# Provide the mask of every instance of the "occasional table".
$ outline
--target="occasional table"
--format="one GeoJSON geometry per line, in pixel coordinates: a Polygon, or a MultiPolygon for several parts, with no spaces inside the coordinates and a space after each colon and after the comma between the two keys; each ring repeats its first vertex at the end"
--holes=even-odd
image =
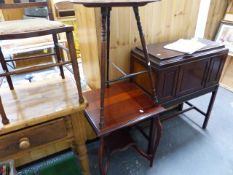
{"type": "Polygon", "coordinates": [[[156,101],[150,97],[141,89],[133,83],[125,80],[142,74],[148,74],[150,78],[151,91],[155,93],[154,80],[145,40],[140,19],[139,10],[139,6],[143,6],[149,3],[158,1],[160,0],[72,0],[73,3],[82,4],[87,7],[91,7],[93,8],[97,7],[101,8],[101,49],[100,72],[101,84],[100,89],[89,91],[84,94],[90,104],[85,111],[86,117],[96,133],[100,137],[99,156],[99,161],[100,173],[103,175],[107,173],[109,161],[104,161],[105,150],[107,150],[111,156],[114,152],[124,150],[129,147],[132,147],[143,156],[149,160],[151,167],[153,161],[155,152],[159,142],[161,134],[161,125],[159,116],[164,110],[164,108],[154,102],[156,101]],[[146,63],[146,69],[139,72],[133,72],[130,74],[125,73],[124,71],[113,63],[114,68],[124,75],[119,78],[110,81],[109,71],[110,59],[109,55],[110,49],[110,26],[111,20],[110,15],[113,7],[132,7],[135,17],[146,63]],[[151,120],[151,124],[148,148],[147,152],[142,151],[134,142],[131,138],[129,132],[129,127],[133,126],[146,120],[151,120]],[[155,131],[157,128],[157,136],[155,131]]]}
{"type": "Polygon", "coordinates": [[[77,88],[74,79],[68,76],[63,80],[58,77],[48,78],[49,79],[30,83],[26,82],[15,85],[15,90],[9,90],[9,88],[1,88],[1,96],[6,115],[10,123],[6,125],[0,124],[0,161],[11,159],[15,160],[16,166],[24,164],[65,149],[72,146],[77,153],[78,153],[83,174],[90,174],[88,162],[87,149],[85,144],[86,138],[86,133],[85,128],[86,126],[83,113],[87,103],[80,104],[79,101],[77,88]]]}

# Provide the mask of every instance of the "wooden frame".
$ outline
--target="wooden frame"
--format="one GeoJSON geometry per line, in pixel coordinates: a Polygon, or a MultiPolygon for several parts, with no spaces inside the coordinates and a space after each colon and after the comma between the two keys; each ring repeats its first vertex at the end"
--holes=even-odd
{"type": "MultiPolygon", "coordinates": [[[[72,30],[73,32],[73,27],[71,26],[64,26],[60,27],[59,27],[52,29],[47,29],[40,31],[26,32],[22,31],[22,32],[3,35],[0,35],[0,40],[5,40],[16,39],[33,37],[40,36],[48,35],[52,35],[53,40],[56,59],[57,63],[51,64],[32,66],[21,70],[9,71],[3,54],[1,48],[0,49],[0,59],[2,67],[4,71],[4,73],[0,74],[0,77],[5,75],[9,86],[12,91],[14,88],[11,77],[12,76],[10,75],[23,73],[45,69],[52,67],[58,66],[60,70],[60,74],[63,79],[65,78],[64,72],[63,69],[63,65],[71,63],[73,68],[74,76],[79,94],[79,99],[80,103],[83,103],[84,101],[82,94],[80,78],[79,69],[77,61],[77,58],[75,50],[73,35],[72,30]],[[65,32],[68,43],[68,48],[71,59],[70,61],[64,61],[64,60],[61,56],[60,48],[65,49],[59,46],[57,33],[65,32]]],[[[51,0],[46,1],[48,2],[37,2],[5,4],[0,4],[0,9],[9,9],[35,7],[47,7],[48,9],[48,16],[50,20],[54,19],[51,7],[51,0]]],[[[39,58],[42,55],[38,55],[39,58]]],[[[16,61],[18,60],[13,60],[16,61]]]]}
{"type": "Polygon", "coordinates": [[[224,44],[229,50],[229,55],[232,56],[233,56],[233,22],[222,21],[219,28],[217,33],[215,39],[216,42],[224,44]]]}

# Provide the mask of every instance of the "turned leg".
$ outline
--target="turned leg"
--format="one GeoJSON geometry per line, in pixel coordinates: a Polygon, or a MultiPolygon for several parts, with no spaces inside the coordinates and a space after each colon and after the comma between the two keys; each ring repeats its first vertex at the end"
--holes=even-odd
{"type": "Polygon", "coordinates": [[[160,142],[162,131],[162,125],[160,121],[159,116],[156,116],[152,121],[151,127],[150,130],[150,138],[148,152],[151,157],[150,164],[151,168],[153,165],[153,163],[155,155],[156,152],[160,142]]]}
{"type": "Polygon", "coordinates": [[[109,59],[110,49],[110,21],[111,11],[111,7],[108,8],[107,21],[107,87],[109,87],[109,81],[108,83],[109,79],[109,61],[110,57],[109,59]]]}
{"type": "Polygon", "coordinates": [[[78,112],[80,113],[76,113],[72,115],[71,115],[73,130],[73,132],[75,139],[74,143],[75,149],[79,156],[81,166],[82,174],[85,175],[90,175],[89,163],[87,151],[86,142],[87,138],[86,137],[85,122],[83,112],[78,112]]]}
{"type": "Polygon", "coordinates": [[[102,7],[101,10],[102,21],[101,25],[102,26],[101,35],[101,58],[100,62],[101,76],[101,81],[100,104],[100,128],[103,128],[104,126],[104,105],[105,87],[105,63],[107,56],[107,22],[108,8],[106,7],[102,7]]]}
{"type": "MultiPolygon", "coordinates": [[[[60,49],[58,45],[58,38],[56,34],[51,35],[53,36],[53,39],[55,50],[57,62],[61,62],[62,61],[60,49]]],[[[63,80],[65,77],[63,68],[62,64],[60,67],[59,65],[60,73],[60,74],[63,80]]]]}
{"type": "MultiPolygon", "coordinates": [[[[0,59],[2,67],[5,72],[9,72],[9,70],[8,70],[6,62],[3,54],[2,51],[1,46],[0,49],[0,59]]],[[[15,90],[14,89],[11,77],[10,76],[9,74],[8,76],[6,76],[7,81],[9,86],[11,90],[15,90]]]]}
{"type": "Polygon", "coordinates": [[[156,94],[155,83],[154,78],[152,72],[151,64],[148,53],[148,49],[147,48],[145,39],[141,23],[140,19],[139,10],[137,6],[134,6],[133,8],[135,16],[137,23],[138,30],[140,37],[141,42],[143,50],[144,56],[147,62],[147,68],[149,76],[151,83],[153,95],[155,99],[157,99],[156,94]]]}
{"type": "Polygon", "coordinates": [[[2,102],[1,97],[0,98],[0,114],[2,118],[2,122],[4,125],[9,124],[9,120],[6,115],[2,102]]]}
{"type": "Polygon", "coordinates": [[[213,90],[211,97],[209,105],[207,111],[204,122],[202,126],[203,129],[207,129],[206,128],[208,124],[208,123],[211,113],[215,100],[217,94],[217,90],[215,90],[214,92],[213,90]]]}
{"type": "Polygon", "coordinates": [[[74,42],[73,33],[71,32],[66,32],[66,36],[67,38],[69,51],[72,63],[72,65],[74,76],[76,83],[76,84],[78,91],[79,98],[79,102],[82,103],[84,102],[84,99],[82,94],[81,81],[80,75],[79,68],[77,60],[77,56],[76,55],[74,42]]]}

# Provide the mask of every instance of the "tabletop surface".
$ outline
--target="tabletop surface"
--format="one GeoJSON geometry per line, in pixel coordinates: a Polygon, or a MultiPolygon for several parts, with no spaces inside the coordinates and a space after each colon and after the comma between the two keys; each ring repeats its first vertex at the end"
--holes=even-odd
{"type": "Polygon", "coordinates": [[[78,4],[83,4],[84,6],[91,7],[96,7],[113,6],[131,6],[136,5],[141,6],[145,5],[149,3],[160,1],[161,0],[71,0],[71,2],[78,4]]]}
{"type": "Polygon", "coordinates": [[[85,109],[86,103],[82,104],[79,104],[78,92],[75,84],[73,78],[67,76],[64,80],[58,75],[58,76],[51,79],[42,80],[38,82],[15,84],[15,90],[10,91],[8,87],[4,88],[1,88],[0,94],[1,94],[3,105],[7,116],[10,121],[10,124],[4,126],[1,122],[0,125],[0,135],[9,132],[36,124],[47,121],[74,113],[85,109]]]}
{"type": "Polygon", "coordinates": [[[108,88],[105,89],[105,98],[104,111],[105,125],[103,128],[99,128],[100,116],[100,92],[97,88],[97,90],[88,91],[84,93],[89,105],[85,110],[86,116],[90,123],[93,127],[96,133],[96,134],[100,136],[114,131],[134,124],[143,121],[164,111],[165,109],[159,105],[155,104],[153,100],[144,92],[138,87],[134,83],[123,82],[121,83],[117,83],[112,85],[108,88]]]}

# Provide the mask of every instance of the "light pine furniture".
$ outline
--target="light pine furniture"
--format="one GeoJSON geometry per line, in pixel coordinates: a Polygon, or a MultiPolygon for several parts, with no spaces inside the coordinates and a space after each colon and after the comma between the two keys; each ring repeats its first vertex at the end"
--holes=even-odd
{"type": "Polygon", "coordinates": [[[85,144],[88,134],[85,127],[89,127],[86,122],[83,116],[83,111],[87,105],[86,101],[80,105],[77,90],[74,80],[68,76],[63,80],[58,76],[51,79],[47,79],[39,82],[34,82],[27,84],[15,84],[15,90],[12,91],[7,88],[1,88],[1,97],[5,111],[10,123],[6,125],[0,124],[0,161],[11,159],[15,160],[17,166],[21,165],[65,149],[71,147],[78,153],[83,174],[90,174],[89,169],[87,151],[85,144]]]}
{"type": "MultiPolygon", "coordinates": [[[[233,91],[233,77],[232,79],[233,75],[233,56],[229,55],[228,55],[225,66],[224,67],[222,75],[220,82],[220,85],[227,89],[231,91],[233,91]]],[[[230,24],[233,23],[233,14],[232,16],[233,10],[233,2],[230,2],[226,11],[225,15],[223,19],[223,21],[230,23],[230,24]]],[[[220,22],[220,21],[221,20],[217,21],[220,22]]]]}

